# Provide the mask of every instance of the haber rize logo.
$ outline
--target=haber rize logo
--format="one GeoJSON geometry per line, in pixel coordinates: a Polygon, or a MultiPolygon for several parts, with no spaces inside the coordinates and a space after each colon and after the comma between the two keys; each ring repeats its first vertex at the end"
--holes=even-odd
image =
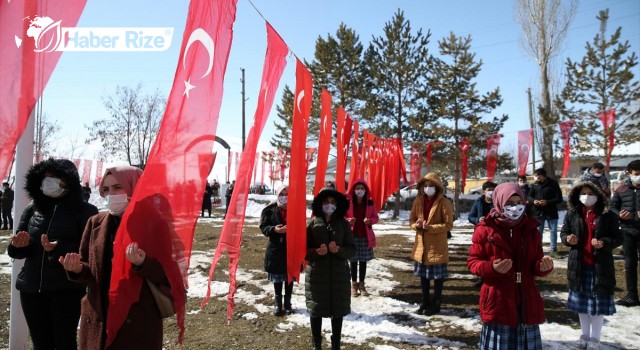
{"type": "MultiPolygon", "coordinates": [[[[61,21],[57,21],[45,16],[36,16],[32,19],[27,16],[24,20],[30,22],[25,36],[33,38],[35,45],[34,52],[67,51],[165,51],[171,44],[173,32],[173,28],[159,27],[99,27],[91,28],[61,27],[61,21]]],[[[20,49],[24,39],[15,34],[15,44],[20,49]]]]}

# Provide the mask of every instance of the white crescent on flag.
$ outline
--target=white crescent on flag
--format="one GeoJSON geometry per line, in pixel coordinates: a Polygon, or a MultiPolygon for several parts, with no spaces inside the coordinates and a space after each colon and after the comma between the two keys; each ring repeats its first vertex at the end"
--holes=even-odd
{"type": "MultiPolygon", "coordinates": [[[[197,41],[201,42],[205,49],[206,49],[209,56],[208,66],[206,72],[200,77],[203,78],[210,74],[213,66],[215,49],[214,42],[210,35],[202,28],[197,28],[190,35],[186,45],[182,59],[183,61],[183,67],[186,71],[186,58],[190,48],[193,43],[197,41]]],[[[191,84],[190,80],[191,76],[186,80],[184,81],[185,87],[184,95],[186,95],[189,99],[189,91],[195,88],[196,86],[191,84]]]]}
{"type": "Polygon", "coordinates": [[[299,112],[302,112],[300,106],[300,104],[304,97],[305,93],[305,91],[303,90],[301,90],[296,100],[296,105],[299,112]]]}

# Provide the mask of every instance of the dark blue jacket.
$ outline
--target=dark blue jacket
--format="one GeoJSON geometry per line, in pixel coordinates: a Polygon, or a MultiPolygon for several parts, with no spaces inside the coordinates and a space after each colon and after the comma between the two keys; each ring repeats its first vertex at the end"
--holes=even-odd
{"type": "Polygon", "coordinates": [[[479,222],[479,218],[486,216],[493,207],[493,202],[487,203],[485,200],[485,195],[481,195],[474,203],[470,211],[468,216],[468,220],[476,226],[479,222]]]}

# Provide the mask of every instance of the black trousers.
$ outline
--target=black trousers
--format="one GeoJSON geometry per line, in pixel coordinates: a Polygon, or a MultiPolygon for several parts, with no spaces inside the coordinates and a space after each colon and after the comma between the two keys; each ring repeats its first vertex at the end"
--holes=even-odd
{"type": "Polygon", "coordinates": [[[623,236],[624,264],[625,274],[627,293],[638,298],[638,266],[640,251],[640,232],[633,230],[627,230],[623,229],[623,236]]]}
{"type": "Polygon", "coordinates": [[[63,291],[59,292],[35,293],[20,292],[22,310],[23,310],[32,340],[34,350],[73,350],[77,349],[77,329],[80,316],[80,301],[86,292],[83,291],[63,291]]]}
{"type": "Polygon", "coordinates": [[[1,212],[2,216],[2,228],[11,229],[13,228],[13,220],[11,212],[11,208],[5,208],[3,207],[1,212]]]}

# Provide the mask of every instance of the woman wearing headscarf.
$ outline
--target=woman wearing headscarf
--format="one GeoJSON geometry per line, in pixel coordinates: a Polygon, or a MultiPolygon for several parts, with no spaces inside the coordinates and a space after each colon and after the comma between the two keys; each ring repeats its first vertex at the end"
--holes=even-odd
{"type": "Polygon", "coordinates": [[[364,179],[357,179],[348,192],[350,204],[349,209],[346,215],[351,226],[353,233],[356,247],[356,251],[350,262],[351,268],[351,292],[353,297],[364,296],[369,296],[365,283],[367,261],[374,259],[373,249],[376,245],[376,239],[372,226],[379,221],[378,212],[372,199],[372,195],[368,185],[364,179]]]}
{"type": "Polygon", "coordinates": [[[453,228],[453,208],[449,199],[444,195],[445,189],[439,176],[435,173],[429,173],[417,183],[418,193],[412,207],[409,220],[411,229],[416,233],[411,257],[414,261],[414,275],[420,277],[422,292],[422,303],[416,313],[429,316],[440,313],[442,292],[444,279],[448,277],[447,267],[448,259],[448,248],[447,233],[453,228]],[[430,280],[434,280],[434,296],[433,301],[430,300],[430,280]]]}
{"type": "Polygon", "coordinates": [[[537,230],[538,222],[525,214],[525,195],[516,183],[504,183],[497,186],[493,194],[494,207],[487,218],[475,227],[467,263],[470,272],[485,279],[480,291],[480,314],[483,325],[480,337],[479,349],[542,349],[542,344],[539,325],[545,321],[543,300],[537,288],[535,279],[549,274],[553,268],[552,258],[543,255],[541,237],[537,230]]]}
{"type": "MultiPolygon", "coordinates": [[[[123,214],[129,205],[129,201],[142,174],[142,170],[131,166],[119,166],[106,169],[99,190],[101,196],[105,199],[108,210],[92,217],[85,229],[79,254],[70,253],[60,260],[66,270],[69,279],[84,284],[88,287],[88,294],[82,301],[82,321],[80,325],[78,349],[101,350],[106,348],[106,333],[110,283],[112,270],[113,246],[123,214]]],[[[108,349],[162,349],[163,331],[162,319],[150,288],[147,283],[143,283],[137,299],[130,307],[125,321],[118,330],[108,349]]],[[[168,286],[169,282],[161,265],[157,259],[146,255],[145,251],[139,247],[137,242],[126,246],[125,257],[129,261],[135,274],[160,286],[168,286]]],[[[157,235],[163,235],[165,230],[155,224],[163,220],[159,218],[149,218],[149,226],[158,240],[162,239],[157,235]]]]}
{"type": "Polygon", "coordinates": [[[265,270],[268,274],[268,280],[274,283],[275,301],[273,312],[274,316],[281,316],[285,313],[290,315],[292,311],[291,299],[293,287],[293,282],[287,284],[287,247],[286,240],[287,228],[286,224],[288,195],[288,185],[282,184],[276,191],[277,197],[276,201],[266,206],[261,213],[259,226],[262,232],[269,240],[265,253],[264,262],[264,266],[265,270]],[[283,294],[282,296],[283,283],[285,283],[284,306],[283,312],[283,294]]]}
{"type": "Polygon", "coordinates": [[[571,249],[568,256],[567,274],[569,293],[567,305],[569,310],[578,313],[582,334],[578,342],[578,348],[584,349],[591,344],[593,348],[599,347],[600,337],[605,315],[611,315],[616,312],[614,300],[614,289],[616,284],[614,263],[612,250],[622,244],[623,239],[619,224],[618,216],[608,210],[608,199],[599,186],[588,180],[574,185],[569,194],[568,201],[568,209],[561,231],[561,241],[571,249]]]}
{"type": "Polygon", "coordinates": [[[348,262],[355,252],[355,246],[352,232],[349,223],[344,217],[350,203],[343,194],[333,189],[325,188],[317,194],[312,203],[312,211],[314,216],[307,226],[307,250],[306,259],[308,263],[305,273],[305,289],[306,305],[310,316],[313,350],[322,350],[322,337],[321,330],[323,317],[331,317],[332,337],[331,335],[332,349],[340,349],[341,333],[343,317],[350,313],[350,271],[348,262]]]}
{"type": "Polygon", "coordinates": [[[90,217],[98,213],[97,207],[84,202],[77,168],[71,161],[62,159],[48,159],[31,166],[26,175],[25,191],[32,201],[24,210],[17,228],[17,234],[12,237],[8,249],[9,256],[15,259],[25,259],[25,263],[16,281],[16,289],[20,291],[20,301],[28,326],[34,349],[75,349],[77,345],[76,339],[78,322],[80,315],[80,301],[85,293],[85,288],[69,281],[63,268],[58,262],[58,258],[70,252],[77,252],[82,238],[83,229],[90,217]]]}

